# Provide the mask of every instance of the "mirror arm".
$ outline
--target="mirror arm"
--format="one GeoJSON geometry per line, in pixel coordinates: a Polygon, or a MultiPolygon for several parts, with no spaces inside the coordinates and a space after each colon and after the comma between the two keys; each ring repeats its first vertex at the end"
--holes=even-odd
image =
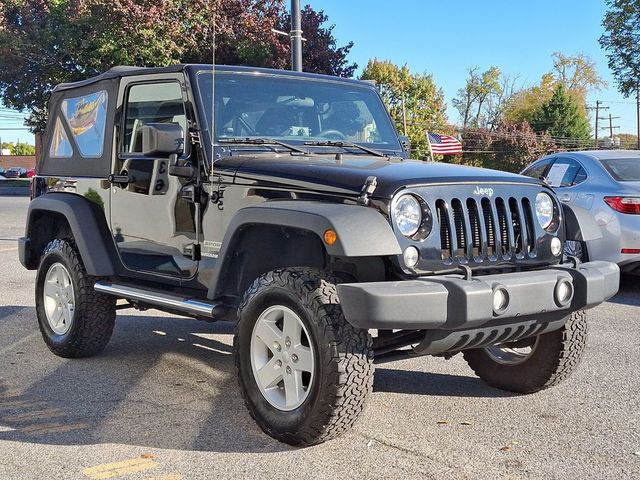
{"type": "Polygon", "coordinates": [[[196,172],[195,168],[191,165],[178,165],[178,154],[171,154],[169,158],[169,175],[170,175],[182,178],[194,178],[196,172]]]}

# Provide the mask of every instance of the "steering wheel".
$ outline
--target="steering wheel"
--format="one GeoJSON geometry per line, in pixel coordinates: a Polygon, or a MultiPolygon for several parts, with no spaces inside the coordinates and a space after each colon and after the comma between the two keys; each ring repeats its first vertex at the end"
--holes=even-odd
{"type": "Polygon", "coordinates": [[[318,133],[317,136],[323,137],[328,139],[345,140],[348,138],[341,132],[337,130],[333,129],[328,129],[330,130],[324,130],[318,133]]]}

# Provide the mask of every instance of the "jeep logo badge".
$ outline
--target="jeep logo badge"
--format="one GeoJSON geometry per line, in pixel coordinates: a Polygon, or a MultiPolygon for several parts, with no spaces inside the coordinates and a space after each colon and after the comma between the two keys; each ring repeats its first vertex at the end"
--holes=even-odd
{"type": "Polygon", "coordinates": [[[494,192],[492,188],[482,188],[478,186],[477,185],[475,189],[473,192],[474,195],[485,195],[490,197],[492,196],[494,192]]]}

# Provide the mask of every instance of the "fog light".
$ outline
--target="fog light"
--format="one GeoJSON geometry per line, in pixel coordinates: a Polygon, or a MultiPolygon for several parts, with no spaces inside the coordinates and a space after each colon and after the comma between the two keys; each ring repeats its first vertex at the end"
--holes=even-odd
{"type": "Polygon", "coordinates": [[[499,287],[494,289],[493,294],[493,307],[494,313],[499,314],[505,311],[508,306],[509,300],[509,295],[507,291],[504,287],[499,287]]]}
{"type": "Polygon", "coordinates": [[[562,251],[562,244],[561,240],[557,237],[553,237],[551,241],[551,251],[554,256],[559,256],[562,251]]]}
{"type": "Polygon", "coordinates": [[[409,246],[404,250],[403,254],[403,258],[404,262],[407,267],[411,268],[415,267],[418,262],[419,258],[419,252],[417,248],[413,246],[409,246]]]}
{"type": "Polygon", "coordinates": [[[556,286],[555,291],[555,299],[557,304],[562,307],[566,306],[571,302],[574,292],[572,283],[568,280],[564,279],[559,281],[556,286]]]}

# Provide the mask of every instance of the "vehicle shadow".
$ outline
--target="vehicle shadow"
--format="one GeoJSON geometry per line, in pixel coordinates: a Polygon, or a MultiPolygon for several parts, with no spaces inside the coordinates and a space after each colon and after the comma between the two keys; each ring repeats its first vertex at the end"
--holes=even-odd
{"type": "MultiPolygon", "coordinates": [[[[230,322],[207,323],[194,320],[142,315],[119,315],[111,343],[102,354],[87,359],[64,359],[54,356],[46,347],[37,329],[34,307],[7,306],[0,308],[0,440],[59,445],[79,445],[113,443],[155,448],[196,451],[269,453],[292,449],[262,433],[245,409],[236,380],[231,344],[233,326],[230,322]]],[[[509,394],[491,388],[472,377],[400,370],[386,367],[377,368],[374,391],[439,396],[501,397],[509,394]]]]}
{"type": "Polygon", "coordinates": [[[34,319],[27,336],[12,339],[17,346],[0,345],[0,424],[0,440],[62,445],[80,445],[106,443],[117,443],[155,448],[226,452],[275,452],[291,449],[262,433],[250,417],[243,404],[236,381],[230,343],[232,325],[227,322],[209,324],[193,320],[148,316],[119,316],[112,340],[103,354],[87,359],[62,359],[49,352],[36,329],[34,308],[29,307],[0,307],[0,319],[18,313],[34,319]],[[226,341],[218,341],[221,334],[226,341]]]}
{"type": "Polygon", "coordinates": [[[629,275],[622,275],[620,281],[620,286],[617,294],[609,300],[609,302],[632,306],[640,306],[640,277],[629,275]]]}
{"type": "Polygon", "coordinates": [[[436,373],[394,369],[377,366],[374,383],[374,392],[401,393],[405,394],[435,396],[472,397],[484,398],[489,397],[506,397],[517,396],[517,394],[496,389],[489,386],[478,378],[473,377],[436,373]]]}

